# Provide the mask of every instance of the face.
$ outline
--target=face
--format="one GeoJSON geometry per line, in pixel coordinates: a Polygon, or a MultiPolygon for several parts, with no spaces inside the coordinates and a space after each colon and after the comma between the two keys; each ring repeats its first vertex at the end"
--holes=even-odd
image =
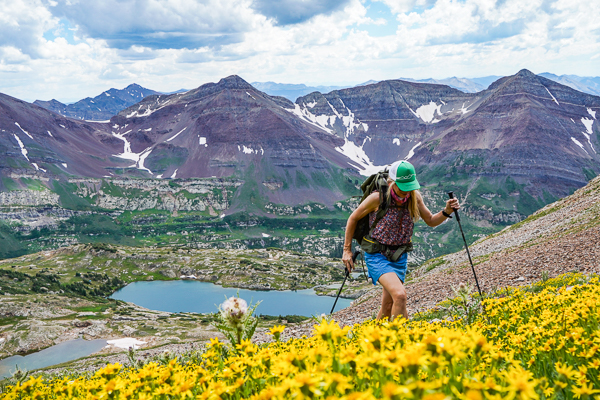
{"type": "Polygon", "coordinates": [[[402,198],[403,198],[410,192],[407,192],[400,190],[395,183],[392,183],[392,188],[396,194],[402,198]]]}

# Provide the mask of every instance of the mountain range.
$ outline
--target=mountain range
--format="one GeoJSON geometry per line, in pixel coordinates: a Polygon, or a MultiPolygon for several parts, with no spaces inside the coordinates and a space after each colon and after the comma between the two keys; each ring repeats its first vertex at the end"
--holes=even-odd
{"type": "Polygon", "coordinates": [[[108,120],[122,110],[138,102],[148,96],[162,94],[159,92],[144,88],[136,84],[132,84],[121,90],[112,88],[93,98],[86,98],[69,105],[64,104],[57,100],[53,99],[49,101],[35,100],[34,104],[64,116],[75,119],[94,121],[104,121],[108,120]]]}
{"type": "Polygon", "coordinates": [[[558,76],[554,74],[548,73],[543,73],[539,75],[544,77],[550,79],[579,91],[595,95],[600,95],[600,77],[582,77],[575,75],[564,75],[558,76]]]}
{"type": "MultiPolygon", "coordinates": [[[[285,204],[303,202],[314,196],[327,204],[344,197],[334,179],[339,170],[358,171],[365,175],[401,158],[409,159],[424,171],[436,176],[424,180],[433,182],[446,175],[458,173],[473,177],[510,175],[526,186],[529,193],[539,198],[545,192],[563,196],[582,186],[599,172],[597,111],[600,107],[600,98],[580,92],[522,69],[518,74],[497,80],[486,90],[476,93],[464,93],[449,86],[393,80],[325,93],[315,92],[299,98],[293,103],[282,97],[267,95],[235,75],[187,92],[168,95],[150,95],[131,89],[128,95],[142,99],[103,123],[74,120],[4,95],[0,99],[2,110],[0,114],[0,150],[8,157],[3,157],[2,168],[30,168],[42,173],[100,177],[119,174],[165,178],[219,177],[232,176],[290,190],[271,190],[259,184],[260,192],[272,201],[285,204]],[[326,181],[329,189],[313,194],[315,181],[326,181]]],[[[99,98],[113,97],[107,92],[99,98]]]]}
{"type": "Polygon", "coordinates": [[[272,96],[279,96],[284,97],[293,102],[299,97],[306,95],[313,92],[328,92],[345,88],[345,86],[308,86],[304,84],[295,84],[277,83],[268,81],[270,82],[253,82],[251,83],[255,88],[272,96]]]}

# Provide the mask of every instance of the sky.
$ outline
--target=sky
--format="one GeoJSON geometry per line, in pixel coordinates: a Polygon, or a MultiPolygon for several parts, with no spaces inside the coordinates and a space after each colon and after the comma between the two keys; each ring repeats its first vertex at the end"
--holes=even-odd
{"type": "Polygon", "coordinates": [[[231,0],[0,0],[0,92],[27,101],[56,99],[63,102],[72,102],[87,97],[93,97],[110,88],[121,89],[132,83],[163,92],[194,88],[236,73],[248,82],[304,83],[308,85],[349,86],[372,80],[411,78],[481,77],[491,75],[510,76],[525,67],[535,73],[550,72],[559,75],[600,76],[600,0],[231,0]]]}

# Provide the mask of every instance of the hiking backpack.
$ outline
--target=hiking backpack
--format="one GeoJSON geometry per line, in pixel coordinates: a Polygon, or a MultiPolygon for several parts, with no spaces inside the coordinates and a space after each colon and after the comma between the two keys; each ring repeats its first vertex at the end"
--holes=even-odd
{"type": "MultiPolygon", "coordinates": [[[[375,191],[379,191],[379,206],[373,226],[373,229],[382,217],[384,216],[387,210],[388,203],[387,199],[388,191],[388,184],[387,180],[389,175],[387,168],[384,170],[376,173],[370,176],[362,183],[361,188],[363,194],[359,202],[359,204],[375,191]]],[[[362,246],[363,239],[369,235],[371,228],[369,225],[369,214],[358,221],[354,233],[353,238],[362,246]]]]}

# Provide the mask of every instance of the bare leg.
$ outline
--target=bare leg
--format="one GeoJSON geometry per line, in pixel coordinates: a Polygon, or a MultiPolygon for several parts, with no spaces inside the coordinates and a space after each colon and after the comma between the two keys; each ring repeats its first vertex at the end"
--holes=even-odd
{"type": "Polygon", "coordinates": [[[387,316],[384,310],[384,305],[388,308],[389,299],[386,298],[386,293],[390,297],[392,302],[390,319],[392,319],[396,316],[402,316],[408,319],[408,315],[406,305],[407,295],[404,286],[396,274],[392,272],[381,275],[378,281],[383,287],[384,293],[382,297],[382,309],[379,314],[383,316],[387,316]]]}
{"type": "Polygon", "coordinates": [[[381,307],[379,312],[377,316],[377,319],[382,319],[387,317],[387,318],[391,320],[393,301],[392,297],[389,293],[384,287],[383,289],[381,307]]]}

